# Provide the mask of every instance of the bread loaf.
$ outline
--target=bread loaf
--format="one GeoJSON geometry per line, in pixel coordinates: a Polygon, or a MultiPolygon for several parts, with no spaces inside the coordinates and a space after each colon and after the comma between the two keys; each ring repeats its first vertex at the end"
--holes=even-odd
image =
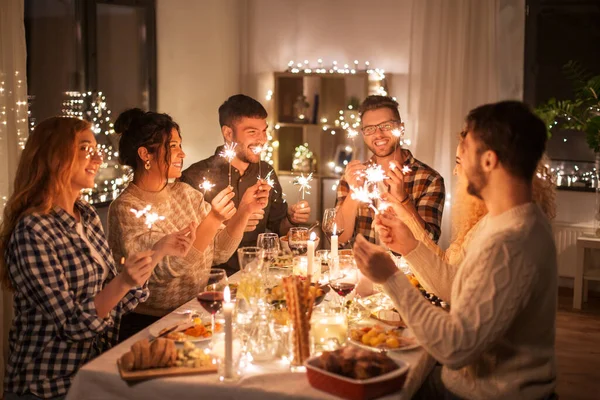
{"type": "Polygon", "coordinates": [[[177,358],[177,350],[174,342],[167,339],[159,338],[150,343],[147,339],[143,339],[133,344],[130,352],[125,353],[120,360],[122,368],[127,371],[136,370],[141,370],[153,368],[168,367],[173,366],[177,358]]]}

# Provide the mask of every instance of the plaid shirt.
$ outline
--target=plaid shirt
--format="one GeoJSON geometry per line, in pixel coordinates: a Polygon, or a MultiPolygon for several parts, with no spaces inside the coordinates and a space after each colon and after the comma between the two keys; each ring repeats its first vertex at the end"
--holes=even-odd
{"type": "MultiPolygon", "coordinates": [[[[445,188],[443,179],[440,174],[425,164],[414,158],[410,150],[402,149],[404,160],[403,166],[409,166],[412,171],[404,176],[405,189],[420,216],[425,221],[425,227],[436,243],[439,239],[441,231],[441,225],[445,196],[445,188]]],[[[376,243],[374,229],[372,225],[374,217],[374,211],[367,204],[361,203],[357,211],[352,240],[359,233],[372,243],[376,243]]],[[[336,208],[340,207],[350,192],[349,184],[341,178],[337,190],[336,208]]],[[[373,156],[365,165],[376,163],[373,156]]]]}
{"type": "Polygon", "coordinates": [[[103,279],[104,267],[93,258],[89,247],[77,233],[75,218],[57,206],[47,214],[26,215],[18,222],[11,236],[5,257],[14,291],[14,318],[9,337],[9,357],[4,382],[6,392],[22,395],[29,392],[43,398],[65,395],[75,374],[80,367],[116,343],[121,316],[149,296],[146,288],[131,289],[104,320],[97,315],[94,298],[117,273],[98,215],[90,205],[77,201],[76,206],[80,213],[82,224],[91,244],[104,260],[108,271],[107,280],[103,279]]]}

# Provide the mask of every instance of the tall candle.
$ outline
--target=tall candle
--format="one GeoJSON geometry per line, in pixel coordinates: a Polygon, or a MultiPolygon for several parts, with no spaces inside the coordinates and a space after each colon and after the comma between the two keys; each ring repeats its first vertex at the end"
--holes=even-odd
{"type": "Polygon", "coordinates": [[[316,233],[312,232],[308,241],[307,242],[307,276],[311,276],[313,275],[314,267],[315,245],[316,233]]]}
{"type": "Polygon", "coordinates": [[[233,360],[233,325],[232,325],[234,305],[231,301],[230,296],[230,290],[228,286],[224,289],[224,302],[223,309],[225,320],[225,356],[224,379],[231,379],[233,376],[232,370],[233,360]]]}
{"type": "Polygon", "coordinates": [[[331,258],[335,258],[338,257],[338,245],[337,226],[335,222],[333,225],[333,232],[331,238],[331,258]]]}

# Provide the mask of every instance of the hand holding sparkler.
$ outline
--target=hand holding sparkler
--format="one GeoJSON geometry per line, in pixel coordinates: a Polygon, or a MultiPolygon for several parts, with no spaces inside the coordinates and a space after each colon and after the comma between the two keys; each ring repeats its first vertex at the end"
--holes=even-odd
{"type": "Polygon", "coordinates": [[[294,224],[300,224],[307,223],[309,219],[310,215],[311,209],[307,201],[303,201],[305,200],[299,202],[288,207],[288,220],[294,224]]]}
{"type": "Polygon", "coordinates": [[[232,187],[228,186],[214,197],[211,203],[212,207],[210,213],[214,217],[221,222],[225,221],[229,219],[235,214],[236,210],[235,205],[232,200],[235,195],[232,187]]]}
{"type": "Polygon", "coordinates": [[[390,188],[390,193],[397,197],[400,201],[404,201],[408,198],[408,194],[406,193],[405,180],[407,174],[411,172],[410,166],[405,165],[401,168],[392,161],[387,175],[389,179],[388,184],[390,188]]]}
{"type": "Polygon", "coordinates": [[[359,160],[350,161],[346,167],[343,178],[350,186],[356,186],[354,187],[362,186],[364,182],[364,175],[366,168],[366,166],[362,164],[359,160]]]}
{"type": "MultiPolygon", "coordinates": [[[[177,232],[165,235],[158,241],[154,245],[152,249],[154,250],[157,257],[156,258],[160,260],[166,256],[181,257],[185,257],[188,253],[196,238],[196,230],[199,224],[192,222],[185,228],[177,232]]],[[[172,278],[176,277],[180,274],[169,271],[172,278]]]]}
{"type": "Polygon", "coordinates": [[[122,280],[126,286],[131,288],[144,285],[146,281],[150,278],[156,264],[153,261],[154,251],[150,250],[134,254],[129,256],[126,260],[122,259],[121,262],[121,272],[118,274],[116,279],[122,280]]]}
{"type": "Polygon", "coordinates": [[[265,145],[256,145],[251,149],[254,154],[259,155],[258,165],[259,171],[259,175],[258,173],[259,179],[262,179],[261,168],[262,153],[265,151],[267,146],[265,145]]]}
{"type": "Polygon", "coordinates": [[[258,180],[257,183],[245,190],[239,205],[240,211],[248,211],[251,213],[261,210],[268,205],[269,195],[271,188],[266,182],[262,180],[258,180]]]}

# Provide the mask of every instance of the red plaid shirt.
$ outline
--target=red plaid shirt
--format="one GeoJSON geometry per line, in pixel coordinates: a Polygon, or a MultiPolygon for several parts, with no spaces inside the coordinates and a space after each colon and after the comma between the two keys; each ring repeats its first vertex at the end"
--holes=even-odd
{"type": "MultiPolygon", "coordinates": [[[[441,231],[441,225],[445,196],[445,188],[443,179],[440,174],[427,165],[414,158],[410,150],[402,149],[404,160],[403,166],[409,166],[411,171],[404,176],[405,188],[418,213],[425,222],[425,227],[435,242],[439,239],[441,231]]],[[[359,233],[372,243],[376,243],[374,230],[372,224],[374,217],[374,212],[367,204],[361,203],[358,208],[352,239],[359,233]]],[[[337,188],[336,208],[340,207],[350,192],[349,184],[342,178],[337,188]]],[[[373,156],[365,165],[376,162],[373,156]]]]}

